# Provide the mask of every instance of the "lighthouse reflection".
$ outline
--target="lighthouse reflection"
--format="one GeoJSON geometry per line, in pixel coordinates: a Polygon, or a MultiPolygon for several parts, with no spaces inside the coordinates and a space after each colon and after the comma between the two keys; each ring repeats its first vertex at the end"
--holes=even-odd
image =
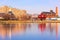
{"type": "MultiPolygon", "coordinates": [[[[47,31],[50,35],[55,34],[56,35],[56,39],[58,39],[58,23],[12,23],[12,24],[0,24],[0,37],[2,37],[2,39],[4,39],[5,40],[5,38],[8,38],[12,40],[14,35],[15,37],[18,36],[19,37],[20,36],[21,37],[22,35],[26,35],[27,36],[28,34],[33,34],[32,36],[35,34],[38,35],[38,33],[44,33],[44,34],[47,35],[47,34],[45,34],[47,31]],[[29,32],[29,33],[28,33],[29,32]],[[27,33],[28,33],[28,34],[27,33]],[[37,33],[37,34],[36,33],[37,33]],[[18,35],[19,35],[19,36],[18,35]],[[11,38],[12,38],[12,39],[11,38]]],[[[38,37],[40,37],[38,36],[38,37]]],[[[43,37],[41,36],[43,38],[43,37]]],[[[27,38],[29,38],[27,37],[27,38]]],[[[50,37],[50,36],[49,36],[50,37]]],[[[7,40],[8,40],[8,39],[7,40]]]]}

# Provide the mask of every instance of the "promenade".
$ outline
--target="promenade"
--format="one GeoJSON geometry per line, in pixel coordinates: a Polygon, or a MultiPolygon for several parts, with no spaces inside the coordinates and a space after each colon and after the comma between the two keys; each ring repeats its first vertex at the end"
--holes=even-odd
{"type": "Polygon", "coordinates": [[[0,23],[60,23],[60,20],[41,20],[43,21],[39,20],[33,20],[35,21],[31,20],[24,21],[14,20],[9,20],[7,21],[3,20],[5,21],[0,21],[0,23]]]}

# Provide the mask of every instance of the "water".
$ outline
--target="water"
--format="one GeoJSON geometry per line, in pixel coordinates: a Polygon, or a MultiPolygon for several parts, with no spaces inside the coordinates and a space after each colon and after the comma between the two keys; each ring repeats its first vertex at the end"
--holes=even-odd
{"type": "Polygon", "coordinates": [[[60,40],[60,23],[15,23],[9,24],[3,23],[5,24],[0,23],[0,40],[60,40]]]}

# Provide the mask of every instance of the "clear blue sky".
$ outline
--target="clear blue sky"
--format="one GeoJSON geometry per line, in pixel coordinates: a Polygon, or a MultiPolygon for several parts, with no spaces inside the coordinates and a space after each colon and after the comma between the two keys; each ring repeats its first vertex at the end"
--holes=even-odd
{"type": "MultiPolygon", "coordinates": [[[[55,11],[55,7],[58,6],[59,10],[60,11],[60,0],[0,0],[0,6],[7,5],[7,6],[13,7],[13,8],[24,9],[27,10],[27,12],[33,14],[33,13],[39,13],[43,11],[49,11],[51,9],[55,11]]],[[[60,13],[60,12],[59,13],[60,13]]]]}

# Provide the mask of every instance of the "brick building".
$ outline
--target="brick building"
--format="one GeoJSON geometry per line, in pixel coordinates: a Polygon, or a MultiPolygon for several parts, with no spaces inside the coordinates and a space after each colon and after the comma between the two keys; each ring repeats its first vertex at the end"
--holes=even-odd
{"type": "Polygon", "coordinates": [[[47,18],[58,17],[58,7],[56,7],[56,12],[53,12],[53,10],[50,10],[50,12],[42,12],[41,14],[47,15],[46,16],[47,18]]]}

